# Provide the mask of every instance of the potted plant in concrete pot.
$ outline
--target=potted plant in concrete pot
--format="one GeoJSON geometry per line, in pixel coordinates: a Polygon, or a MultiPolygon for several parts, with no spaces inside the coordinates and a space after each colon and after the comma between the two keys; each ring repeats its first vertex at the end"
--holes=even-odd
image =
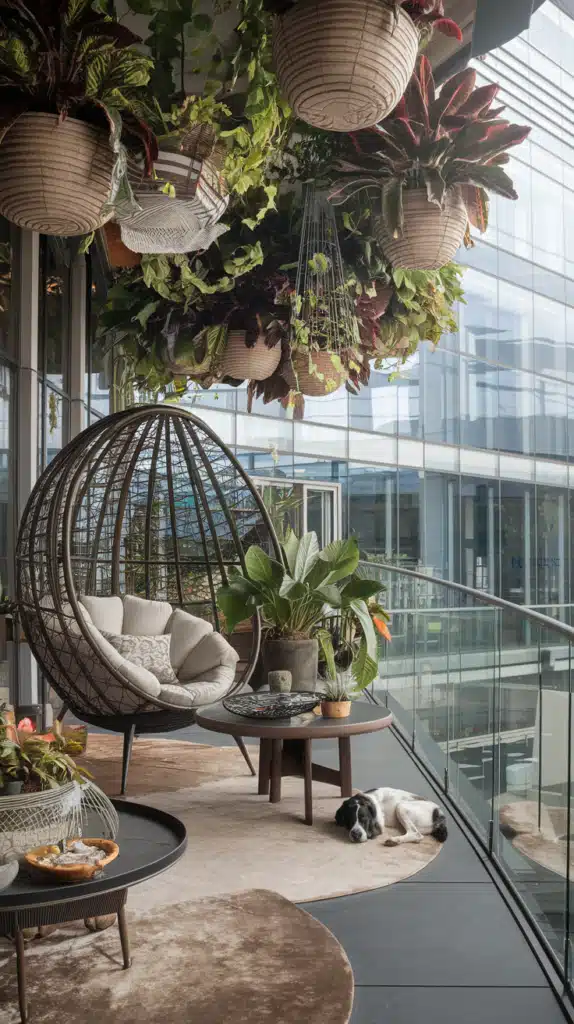
{"type": "Polygon", "coordinates": [[[158,148],[146,114],[156,109],[145,91],[153,61],[131,48],[141,40],[126,27],[95,8],[92,0],[47,0],[40,4],[25,0],[12,0],[3,4],[0,37],[0,214],[21,227],[59,236],[82,235],[101,227],[112,215],[117,195],[126,184],[126,145],[134,154],[143,154],[149,173],[158,148]]]}
{"type": "Polygon", "coordinates": [[[484,232],[488,221],[488,193],[492,192],[505,198],[516,199],[517,195],[511,180],[501,166],[509,161],[508,149],[523,142],[531,128],[511,124],[499,116],[503,108],[492,108],[498,87],[490,85],[475,89],[476,72],[469,68],[448,80],[436,96],[430,62],[422,55],[405,95],[391,117],[368,133],[368,138],[355,139],[355,154],[341,163],[344,174],[352,178],[351,190],[372,185],[383,195],[377,235],[385,255],[396,269],[438,269],[450,261],[466,237],[469,222],[484,232]]]}
{"type": "Polygon", "coordinates": [[[462,40],[460,28],[444,15],[443,0],[265,0],[265,8],[276,15],[273,38],[274,59],[280,89],[297,117],[315,127],[344,132],[368,127],[387,117],[402,95],[413,70],[419,47],[435,29],[462,40]]]}
{"type": "Polygon", "coordinates": [[[236,572],[218,593],[218,603],[224,613],[228,631],[260,610],[264,623],[263,663],[264,673],[282,669],[291,671],[294,690],[314,690],[317,682],[319,643],[324,651],[328,664],[333,665],[333,645],[331,632],[323,623],[338,612],[354,620],[358,635],[353,675],[358,685],[368,685],[376,675],[378,666],[376,624],[368,602],[382,590],[380,582],[362,578],[358,573],[359,549],[355,539],[335,541],[321,550],[315,532],[306,533],[300,540],[290,530],[282,547],[283,563],[272,559],[258,546],[252,545],[246,553],[244,570],[236,572]]]}

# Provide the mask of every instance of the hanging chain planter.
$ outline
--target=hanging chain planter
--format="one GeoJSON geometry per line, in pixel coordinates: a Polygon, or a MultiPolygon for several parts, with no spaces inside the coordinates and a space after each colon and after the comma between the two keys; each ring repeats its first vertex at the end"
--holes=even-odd
{"type": "Polygon", "coordinates": [[[293,298],[291,324],[291,357],[284,370],[284,376],[291,389],[304,395],[321,396],[336,390],[347,380],[349,366],[353,364],[360,347],[359,329],[353,300],[345,284],[345,276],[334,211],[325,194],[317,193],[311,185],[306,191],[295,293],[293,298]]]}

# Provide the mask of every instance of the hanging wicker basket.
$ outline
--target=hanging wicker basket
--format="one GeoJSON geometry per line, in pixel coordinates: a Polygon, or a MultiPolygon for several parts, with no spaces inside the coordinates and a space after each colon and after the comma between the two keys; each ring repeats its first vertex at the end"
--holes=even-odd
{"type": "Polygon", "coordinates": [[[154,178],[143,178],[143,167],[131,163],[128,173],[136,202],[142,207],[139,212],[120,220],[122,242],[130,249],[139,253],[183,253],[207,248],[226,228],[216,226],[228,207],[229,199],[225,183],[217,164],[217,159],[201,156],[206,150],[205,140],[198,134],[194,141],[192,153],[161,150],[154,165],[154,178]],[[162,191],[166,184],[173,185],[175,196],[162,191]]]}
{"type": "Polygon", "coordinates": [[[396,14],[384,0],[297,0],[293,7],[275,19],[273,42],[274,59],[280,89],[296,116],[316,128],[345,132],[369,128],[389,115],[403,94],[414,69],[419,46],[419,34],[411,18],[399,8],[396,14]]]}
{"type": "Polygon", "coordinates": [[[404,230],[399,238],[393,238],[381,218],[378,223],[378,239],[386,256],[395,268],[428,270],[439,269],[452,260],[463,241],[468,221],[468,213],[459,189],[455,187],[447,193],[444,209],[429,201],[425,189],[403,189],[404,230]]]}
{"type": "Polygon", "coordinates": [[[309,397],[321,397],[333,392],[345,383],[347,376],[345,370],[336,368],[333,362],[332,355],[329,351],[317,351],[307,352],[300,350],[292,354],[291,361],[286,366],[283,375],[291,389],[309,397]]]}
{"type": "Polygon", "coordinates": [[[109,197],[113,172],[114,158],[106,134],[75,118],[59,119],[58,115],[46,113],[27,113],[20,116],[7,132],[0,145],[0,214],[19,227],[50,235],[63,236],[80,236],[100,228],[112,216],[110,211],[102,217],[102,210],[109,197]]]}
{"type": "Polygon", "coordinates": [[[259,336],[253,346],[246,347],[246,331],[230,331],[228,337],[222,364],[222,375],[239,380],[247,380],[262,381],[271,377],[278,367],[281,359],[281,344],[277,343],[271,349],[266,345],[263,337],[259,336]]]}
{"type": "Polygon", "coordinates": [[[106,250],[110,266],[121,268],[131,268],[141,264],[141,254],[130,250],[123,242],[121,236],[121,230],[119,225],[111,221],[104,225],[103,232],[106,250]]]}

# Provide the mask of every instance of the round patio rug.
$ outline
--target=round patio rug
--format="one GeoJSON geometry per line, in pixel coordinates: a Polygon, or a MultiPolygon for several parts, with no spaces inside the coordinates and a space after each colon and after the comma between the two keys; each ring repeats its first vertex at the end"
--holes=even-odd
{"type": "MultiPolygon", "coordinates": [[[[147,914],[129,914],[129,924],[133,963],[129,970],[123,972],[117,928],[93,935],[80,922],[63,928],[39,943],[33,943],[27,948],[29,1017],[36,1024],[99,1024],[106,1020],[119,1024],[291,1024],[345,1024],[349,1020],[353,998],[353,975],[346,955],[335,937],[319,922],[272,891],[251,891],[232,896],[185,903],[147,914]]],[[[0,1014],[3,1024],[18,1024],[14,954],[0,950],[0,1014]]]]}
{"type": "MultiPolygon", "coordinates": [[[[342,798],[335,786],[313,783],[314,825],[304,825],[303,779],[283,778],[281,803],[273,804],[257,793],[257,779],[252,777],[238,749],[196,745],[180,741],[147,739],[136,741],[128,785],[128,797],[170,812],[183,821],[190,837],[186,853],[169,871],[134,888],[130,894],[129,906],[142,910],[206,896],[217,896],[254,888],[272,889],[296,903],[341,896],[383,887],[412,876],[432,861],[442,846],[429,836],[419,843],[386,848],[383,840],[396,832],[389,830],[385,836],[360,844],[352,843],[343,829],[338,828],[333,821],[342,798]]],[[[97,735],[89,737],[88,758],[81,761],[91,769],[97,783],[113,795],[122,742],[115,737],[97,735]],[[116,742],[118,764],[114,757],[111,742],[116,742]]],[[[249,749],[256,764],[257,747],[249,749]]]]}

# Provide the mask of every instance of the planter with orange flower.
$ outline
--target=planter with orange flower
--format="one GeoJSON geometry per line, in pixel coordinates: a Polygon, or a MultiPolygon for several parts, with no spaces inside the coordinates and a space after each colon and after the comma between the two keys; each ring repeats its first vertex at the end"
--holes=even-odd
{"type": "Polygon", "coordinates": [[[231,633],[236,625],[259,611],[264,624],[263,661],[264,671],[287,669],[293,676],[293,690],[314,690],[319,672],[318,652],[320,647],[329,678],[335,679],[340,668],[349,669],[356,690],[362,690],[373,682],[378,673],[377,618],[386,625],[387,615],[377,600],[383,585],[378,581],[359,575],[359,548],[355,538],[334,541],[321,550],[315,532],[309,532],[300,539],[290,530],[282,546],[282,562],[272,559],[257,545],[250,547],[245,556],[245,568],[236,572],[218,593],[218,603],[225,616],[227,628],[231,633]]]}

